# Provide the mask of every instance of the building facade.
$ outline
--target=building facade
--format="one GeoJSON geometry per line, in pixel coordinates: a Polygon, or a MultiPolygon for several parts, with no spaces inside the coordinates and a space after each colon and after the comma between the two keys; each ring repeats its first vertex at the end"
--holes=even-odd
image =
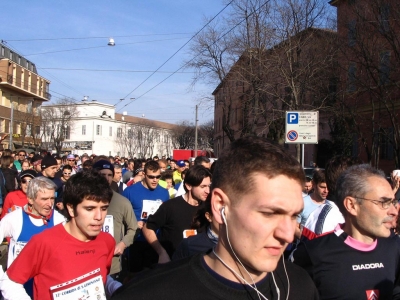
{"type": "Polygon", "coordinates": [[[54,151],[59,150],[59,152],[69,152],[80,155],[84,153],[100,155],[145,158],[164,155],[171,156],[174,145],[173,132],[177,125],[130,116],[116,113],[113,105],[106,104],[95,101],[82,101],[79,103],[73,103],[57,105],[47,105],[42,107],[42,114],[43,124],[42,133],[43,148],[54,151]]]}
{"type": "MultiPolygon", "coordinates": [[[[319,139],[328,139],[330,130],[326,113],[334,100],[333,92],[335,63],[333,57],[336,33],[328,30],[309,28],[283,41],[270,49],[251,49],[246,51],[235,64],[224,79],[213,92],[215,103],[214,124],[215,128],[214,143],[214,151],[217,157],[229,143],[238,138],[248,135],[258,135],[275,141],[283,145],[294,155],[300,158],[301,146],[284,144],[285,136],[285,111],[303,111],[316,110],[320,111],[319,139]]],[[[318,145],[305,145],[304,165],[309,166],[318,160],[318,145]]]]}
{"type": "Polygon", "coordinates": [[[51,97],[49,91],[50,81],[38,74],[35,64],[28,60],[11,49],[4,44],[0,42],[0,133],[2,136],[7,135],[7,137],[2,143],[2,147],[13,149],[24,147],[36,148],[40,143],[39,137],[40,123],[40,108],[43,103],[49,101],[51,97]]]}
{"type": "Polygon", "coordinates": [[[340,95],[348,130],[354,137],[353,154],[360,157],[363,161],[382,169],[388,173],[392,170],[400,168],[400,129],[398,120],[400,115],[400,76],[397,71],[400,66],[400,45],[399,41],[400,23],[400,9],[398,1],[394,0],[381,1],[377,0],[367,0],[363,1],[351,0],[331,0],[330,4],[337,8],[338,50],[339,73],[338,71],[340,95]]]}

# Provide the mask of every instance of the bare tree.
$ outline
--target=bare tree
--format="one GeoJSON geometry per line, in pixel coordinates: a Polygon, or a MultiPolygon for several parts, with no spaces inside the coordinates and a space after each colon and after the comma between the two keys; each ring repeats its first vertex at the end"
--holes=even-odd
{"type": "Polygon", "coordinates": [[[60,154],[63,146],[63,141],[69,138],[70,133],[73,126],[73,119],[78,116],[78,111],[75,105],[76,101],[72,99],[65,98],[56,102],[56,104],[50,107],[42,106],[41,112],[42,122],[42,138],[48,148],[52,147],[56,148],[57,154],[60,154]]]}
{"type": "Polygon", "coordinates": [[[200,80],[219,85],[215,91],[215,109],[222,111],[222,120],[216,120],[218,127],[222,129],[230,141],[246,135],[270,135],[282,143],[284,128],[283,118],[285,110],[303,110],[328,109],[332,103],[328,103],[332,98],[329,92],[333,82],[334,50],[332,39],[335,34],[331,31],[314,29],[314,27],[326,27],[328,23],[328,15],[325,9],[328,4],[321,0],[273,0],[269,1],[255,0],[238,0],[233,2],[232,14],[221,24],[213,24],[197,38],[191,48],[192,59],[187,65],[197,70],[193,83],[200,80]]]}
{"type": "Polygon", "coordinates": [[[339,43],[341,67],[341,105],[345,108],[343,113],[346,118],[348,131],[354,134],[369,163],[378,167],[381,159],[394,160],[396,169],[400,167],[400,128],[398,123],[400,106],[398,99],[400,94],[399,77],[396,71],[400,65],[400,39],[398,32],[400,25],[400,10],[397,1],[370,0],[365,3],[356,2],[350,5],[346,16],[340,20],[338,25],[340,36],[339,43]]]}
{"type": "Polygon", "coordinates": [[[16,108],[14,106],[14,122],[20,124],[20,129],[21,143],[23,148],[26,142],[26,138],[30,138],[34,145],[37,145],[36,136],[36,127],[40,125],[40,118],[39,109],[41,102],[36,101],[30,98],[26,99],[24,96],[22,101],[18,101],[16,108]]]}
{"type": "Polygon", "coordinates": [[[214,124],[213,120],[211,120],[199,126],[199,131],[198,135],[199,139],[199,148],[202,149],[213,149],[214,145],[214,124]]]}
{"type": "Polygon", "coordinates": [[[195,128],[194,124],[189,122],[190,121],[182,121],[181,123],[177,124],[179,126],[177,130],[175,130],[173,137],[175,140],[177,144],[179,149],[194,149],[195,141],[195,128]]]}

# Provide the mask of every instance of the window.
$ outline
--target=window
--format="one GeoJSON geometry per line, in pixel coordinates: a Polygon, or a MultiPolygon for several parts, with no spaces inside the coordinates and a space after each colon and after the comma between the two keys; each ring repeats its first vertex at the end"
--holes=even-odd
{"type": "Polygon", "coordinates": [[[128,129],[128,139],[132,139],[133,137],[133,133],[132,129],[128,129]]]}
{"type": "Polygon", "coordinates": [[[109,136],[112,136],[112,127],[110,125],[109,130],[109,136]]]}
{"type": "Polygon", "coordinates": [[[356,21],[354,20],[352,21],[350,21],[348,25],[348,45],[351,47],[355,46],[356,42],[356,21]]]}
{"type": "Polygon", "coordinates": [[[9,55],[9,59],[12,60],[13,60],[13,52],[10,51],[9,55]]]}
{"type": "Polygon", "coordinates": [[[117,128],[117,138],[121,138],[122,136],[122,128],[117,128]]]}
{"type": "Polygon", "coordinates": [[[96,135],[101,135],[101,133],[102,135],[101,128],[102,130],[101,125],[96,125],[96,135]]]}
{"type": "Polygon", "coordinates": [[[0,119],[0,131],[2,132],[6,132],[5,127],[5,120],[4,119],[0,119]]]}
{"type": "Polygon", "coordinates": [[[82,125],[82,135],[86,135],[86,125],[82,125]]]}
{"type": "Polygon", "coordinates": [[[380,10],[379,19],[379,24],[380,28],[379,29],[382,34],[385,33],[387,33],[389,30],[389,22],[390,8],[389,4],[384,4],[378,9],[380,10]]]}
{"type": "Polygon", "coordinates": [[[348,92],[354,92],[356,89],[356,65],[355,63],[351,63],[349,66],[348,71],[348,89],[347,87],[348,92]]]}
{"type": "Polygon", "coordinates": [[[384,85],[389,83],[390,67],[390,53],[389,51],[385,51],[380,53],[379,62],[379,83],[380,85],[384,85]]]}
{"type": "Polygon", "coordinates": [[[31,131],[32,127],[31,124],[27,124],[26,127],[25,136],[29,136],[28,137],[32,135],[32,129],[31,131]]]}
{"type": "Polygon", "coordinates": [[[40,136],[40,132],[41,128],[40,126],[35,126],[35,133],[36,137],[39,137],[40,136]]]}
{"type": "Polygon", "coordinates": [[[70,139],[70,126],[65,126],[63,129],[63,135],[65,139],[70,139]]]}
{"type": "Polygon", "coordinates": [[[1,56],[3,56],[4,58],[5,52],[5,48],[3,47],[1,47],[1,56]]]}

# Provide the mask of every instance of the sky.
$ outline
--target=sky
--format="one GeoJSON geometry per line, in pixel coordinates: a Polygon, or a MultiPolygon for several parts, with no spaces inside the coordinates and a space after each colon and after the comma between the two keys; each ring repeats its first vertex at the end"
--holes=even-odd
{"type": "MultiPolygon", "coordinates": [[[[2,29],[0,33],[0,40],[35,64],[40,75],[51,81],[50,88],[53,103],[62,98],[72,98],[80,102],[87,95],[89,100],[94,100],[116,106],[116,112],[151,119],[171,123],[178,123],[184,121],[195,122],[195,107],[203,95],[211,96],[216,86],[196,85],[194,89],[191,85],[193,71],[185,69],[173,75],[158,86],[158,84],[180,68],[188,58],[189,44],[183,48],[156,73],[145,81],[149,76],[163,64],[197,32],[205,23],[205,17],[213,17],[225,7],[223,0],[115,0],[111,1],[99,0],[57,0],[15,0],[2,2],[2,29]],[[115,47],[106,46],[111,36],[115,41],[115,47]]],[[[201,124],[213,119],[212,102],[203,103],[199,107],[198,119],[201,124]]],[[[229,11],[225,10],[219,17],[223,17],[229,11]]]]}

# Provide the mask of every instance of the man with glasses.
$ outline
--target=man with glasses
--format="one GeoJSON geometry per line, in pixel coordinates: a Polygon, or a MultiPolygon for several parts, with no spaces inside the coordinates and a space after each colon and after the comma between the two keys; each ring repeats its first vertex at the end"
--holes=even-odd
{"type": "MultiPolygon", "coordinates": [[[[143,180],[128,187],[123,191],[123,195],[131,202],[138,224],[139,229],[142,229],[149,216],[155,213],[161,204],[169,199],[169,195],[168,190],[158,185],[158,183],[161,177],[161,172],[160,167],[157,161],[150,161],[145,164],[144,169],[145,176],[143,180]]],[[[146,241],[142,234],[140,232],[130,248],[130,268],[132,272],[137,272],[158,262],[158,255],[146,241]]]]}
{"type": "Polygon", "coordinates": [[[76,174],[76,160],[74,155],[73,154],[69,154],[67,157],[67,164],[71,166],[72,168],[72,175],[76,174]]]}
{"type": "Polygon", "coordinates": [[[365,164],[350,167],[340,175],[336,187],[336,203],[344,217],[345,223],[336,227],[333,233],[328,234],[310,241],[301,242],[293,255],[294,262],[308,271],[317,286],[321,299],[397,299],[400,295],[400,288],[397,284],[400,257],[399,238],[391,234],[392,221],[398,216],[397,208],[398,202],[394,197],[394,193],[383,172],[365,164]]]}
{"type": "Polygon", "coordinates": [[[24,150],[20,150],[19,152],[18,150],[18,153],[14,162],[14,165],[18,171],[19,172],[21,172],[22,169],[21,168],[23,160],[26,158],[26,152],[24,150]]]}

